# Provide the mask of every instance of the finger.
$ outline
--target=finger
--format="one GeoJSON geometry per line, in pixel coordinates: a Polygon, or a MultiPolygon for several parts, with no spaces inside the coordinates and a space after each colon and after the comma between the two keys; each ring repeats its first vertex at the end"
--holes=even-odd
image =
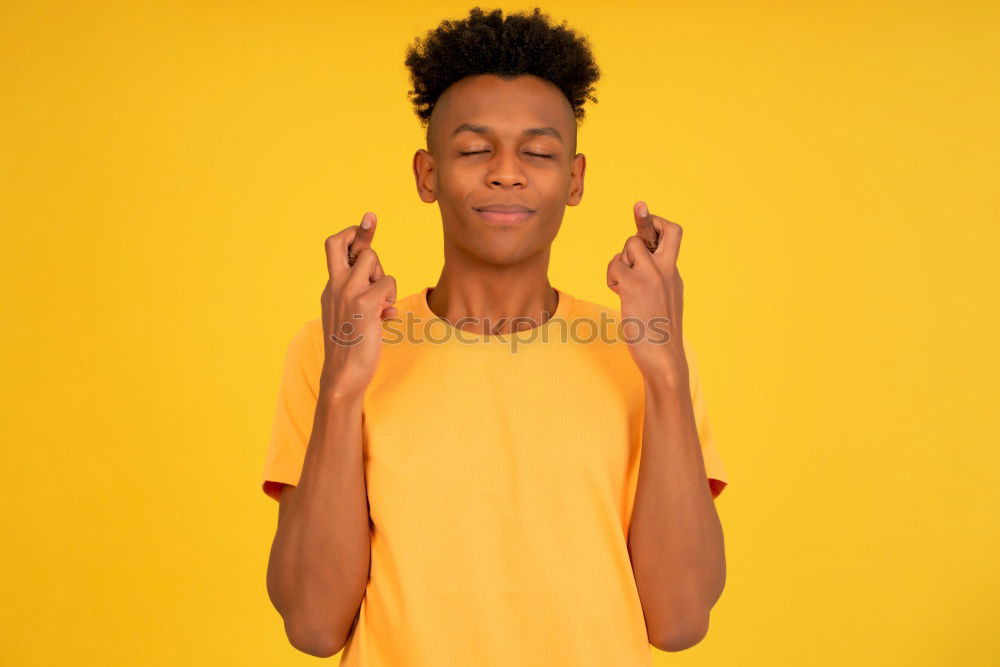
{"type": "Polygon", "coordinates": [[[350,265],[347,264],[346,257],[346,251],[348,240],[343,231],[327,237],[325,241],[325,249],[329,278],[332,282],[339,283],[342,276],[350,270],[350,265]]]}
{"type": "Polygon", "coordinates": [[[382,278],[385,274],[380,260],[376,255],[376,262],[374,266],[370,277],[370,281],[373,282],[378,280],[382,278]]]}
{"type": "Polygon", "coordinates": [[[376,281],[366,290],[370,293],[380,298],[385,302],[391,304],[395,303],[397,297],[396,292],[397,285],[394,277],[390,275],[384,275],[376,281]]]}
{"type": "Polygon", "coordinates": [[[679,249],[683,231],[681,226],[662,217],[653,215],[651,217],[655,223],[661,229],[659,245],[657,249],[653,254],[654,259],[662,266],[676,265],[679,254],[679,249]]]}
{"type": "Polygon", "coordinates": [[[622,286],[622,283],[628,270],[626,265],[621,256],[621,253],[616,253],[608,264],[607,271],[607,286],[618,294],[622,286]]]}
{"type": "Polygon", "coordinates": [[[338,283],[343,276],[350,270],[351,266],[348,262],[348,252],[349,246],[360,228],[357,224],[345,228],[326,238],[325,243],[328,271],[331,278],[336,278],[338,283]]]}
{"type": "Polygon", "coordinates": [[[649,252],[655,252],[658,246],[660,234],[653,221],[653,217],[649,213],[647,205],[644,201],[639,201],[634,205],[633,210],[635,220],[637,228],[637,234],[643,242],[649,252]]]}
{"type": "Polygon", "coordinates": [[[365,296],[377,304],[382,315],[385,315],[384,311],[395,303],[396,299],[396,292],[397,288],[395,278],[390,275],[383,275],[380,279],[376,280],[366,291],[365,296]]]}
{"type": "Polygon", "coordinates": [[[366,212],[363,217],[360,225],[356,228],[354,237],[349,244],[347,251],[349,265],[353,265],[361,251],[365,248],[371,247],[377,221],[376,215],[371,212],[366,212]]]}
{"type": "Polygon", "coordinates": [[[351,269],[346,281],[345,288],[349,294],[359,294],[367,290],[375,279],[374,276],[378,271],[379,261],[377,255],[373,249],[369,248],[365,248],[361,250],[355,263],[351,269]]]}
{"type": "Polygon", "coordinates": [[[630,248],[628,239],[627,238],[622,250],[618,255],[621,261],[630,268],[634,266],[635,258],[633,255],[633,248],[630,248]]]}
{"type": "Polygon", "coordinates": [[[645,265],[647,261],[651,261],[652,254],[648,250],[643,240],[637,235],[632,235],[626,241],[623,247],[621,254],[624,263],[631,268],[636,268],[641,265],[645,265]]]}
{"type": "Polygon", "coordinates": [[[633,235],[626,240],[624,253],[627,253],[631,262],[631,268],[638,270],[654,265],[653,254],[649,252],[643,240],[637,235],[633,235]]]}

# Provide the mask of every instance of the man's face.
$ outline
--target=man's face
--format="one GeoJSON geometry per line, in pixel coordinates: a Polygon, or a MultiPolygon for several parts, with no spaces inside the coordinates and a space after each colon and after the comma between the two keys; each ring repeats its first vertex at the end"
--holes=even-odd
{"type": "Polygon", "coordinates": [[[569,102],[555,84],[529,74],[507,80],[491,74],[469,76],[450,86],[437,101],[428,126],[428,150],[417,150],[413,164],[419,194],[424,202],[438,201],[447,243],[488,264],[512,265],[549,248],[559,229],[566,205],[577,205],[582,198],[585,155],[575,154],[576,122],[569,102]],[[531,210],[521,213],[489,212],[503,207],[518,206],[531,210]]]}

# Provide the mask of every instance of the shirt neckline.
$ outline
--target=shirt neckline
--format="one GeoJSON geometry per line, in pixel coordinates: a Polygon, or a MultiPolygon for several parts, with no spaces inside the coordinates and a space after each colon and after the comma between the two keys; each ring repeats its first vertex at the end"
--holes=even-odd
{"type": "Polygon", "coordinates": [[[424,286],[417,295],[415,312],[423,319],[427,321],[433,320],[442,323],[450,335],[459,332],[463,339],[474,339],[484,342],[502,342],[512,336],[527,336],[534,337],[543,330],[548,328],[554,320],[559,319],[567,321],[572,310],[574,298],[569,294],[553,285],[553,289],[557,292],[558,300],[556,309],[552,316],[539,326],[533,327],[515,332],[506,332],[499,334],[492,334],[478,333],[462,329],[458,329],[448,321],[436,315],[429,307],[428,296],[433,286],[424,286]]]}

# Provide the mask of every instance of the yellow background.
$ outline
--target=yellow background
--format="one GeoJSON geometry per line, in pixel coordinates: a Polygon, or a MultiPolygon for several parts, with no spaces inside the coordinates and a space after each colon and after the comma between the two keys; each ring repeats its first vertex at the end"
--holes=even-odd
{"type": "MultiPolygon", "coordinates": [[[[579,134],[588,165],[584,202],[568,211],[553,250],[551,281],[580,298],[616,305],[604,283],[606,263],[633,230],[631,204],[638,199],[685,228],[679,264],[685,280],[685,335],[696,345],[715,433],[732,480],[718,502],[726,533],[728,580],[706,640],[683,654],[655,653],[659,665],[994,665],[1000,663],[997,382],[1000,119],[1000,6],[992,2],[775,2],[549,2],[541,9],[590,35],[603,76],[579,134]]],[[[323,239],[374,210],[380,218],[375,247],[404,295],[435,282],[442,258],[438,210],[417,199],[409,163],[424,134],[408,101],[404,48],[442,19],[465,16],[465,3],[6,3],[0,6],[0,211],[3,221],[3,439],[5,455],[0,660],[4,665],[293,665],[315,661],[291,648],[265,592],[265,569],[278,506],[258,490],[284,350],[300,324],[318,315],[325,274],[323,239]]]]}

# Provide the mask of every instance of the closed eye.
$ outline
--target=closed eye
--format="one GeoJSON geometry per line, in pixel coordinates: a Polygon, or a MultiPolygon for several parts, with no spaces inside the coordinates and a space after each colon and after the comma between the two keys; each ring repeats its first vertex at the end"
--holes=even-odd
{"type": "MultiPolygon", "coordinates": [[[[526,154],[534,157],[547,158],[552,158],[554,155],[540,154],[530,152],[526,152],[526,154]]],[[[479,150],[481,151],[463,152],[458,153],[463,156],[472,155],[489,152],[488,150],[479,150]]]]}

